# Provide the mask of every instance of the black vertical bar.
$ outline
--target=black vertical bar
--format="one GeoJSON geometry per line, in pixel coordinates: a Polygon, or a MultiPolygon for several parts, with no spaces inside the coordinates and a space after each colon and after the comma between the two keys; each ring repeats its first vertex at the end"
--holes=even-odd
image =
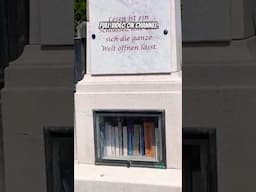
{"type": "Polygon", "coordinates": [[[26,9],[28,5],[28,1],[26,0],[6,0],[7,11],[8,41],[8,55],[9,61],[12,61],[18,58],[21,54],[22,53],[28,37],[27,33],[28,29],[27,30],[28,25],[27,22],[28,14],[29,10],[26,9]]]}
{"type": "Polygon", "coordinates": [[[8,38],[7,27],[7,14],[6,10],[7,6],[6,4],[6,0],[1,0],[0,3],[0,64],[1,69],[8,64],[8,43],[7,36],[8,38]]]}
{"type": "Polygon", "coordinates": [[[24,1],[25,5],[25,38],[24,42],[25,46],[27,44],[29,44],[30,27],[30,1],[28,0],[24,0],[25,2],[24,1]]]}
{"type": "MultiPolygon", "coordinates": [[[[6,1],[4,0],[0,0],[0,80],[1,88],[3,85],[3,70],[6,65],[7,67],[8,61],[8,50],[7,31],[6,10],[6,1]]],[[[4,159],[2,153],[3,155],[3,137],[2,126],[0,126],[0,191],[4,191],[4,159]]],[[[0,118],[0,122],[1,124],[1,120],[0,118]]]]}

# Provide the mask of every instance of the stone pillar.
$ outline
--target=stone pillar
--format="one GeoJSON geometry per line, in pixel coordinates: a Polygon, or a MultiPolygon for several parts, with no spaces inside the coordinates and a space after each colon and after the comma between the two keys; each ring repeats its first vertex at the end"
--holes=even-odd
{"type": "MultiPolygon", "coordinates": [[[[87,73],[81,81],[76,85],[75,102],[75,129],[76,149],[75,174],[75,192],[101,192],[105,191],[118,192],[133,192],[137,191],[144,192],[182,192],[182,148],[181,101],[182,96],[181,52],[180,1],[164,0],[157,1],[152,0],[148,1],[137,0],[133,1],[113,0],[106,1],[102,0],[89,0],[89,18],[87,34],[87,73]],[[145,168],[145,155],[141,154],[137,157],[141,163],[135,167],[134,159],[128,162],[129,154],[125,153],[115,159],[114,155],[109,158],[107,154],[102,156],[103,163],[98,161],[99,143],[105,140],[97,135],[97,125],[95,113],[102,110],[108,112],[141,113],[151,111],[165,111],[163,124],[165,132],[162,136],[166,141],[163,145],[164,151],[157,153],[164,154],[166,158],[162,166],[156,165],[145,168]],[[100,22],[117,21],[128,22],[149,21],[159,24],[158,28],[112,32],[107,31],[103,32],[99,28],[100,22]],[[154,50],[150,49],[144,50],[141,45],[153,45],[154,50]],[[114,160],[113,165],[104,163],[104,159],[114,160]],[[108,51],[104,51],[103,46],[111,47],[108,51]],[[135,45],[134,49],[129,51],[127,47],[135,45]],[[122,166],[117,163],[117,159],[122,161],[122,166]],[[146,40],[148,36],[152,37],[146,40]]],[[[105,130],[110,128],[102,124],[105,130]]],[[[150,164],[151,159],[146,159],[150,164]]],[[[158,159],[153,160],[158,163],[158,159]]]]}
{"type": "Polygon", "coordinates": [[[255,2],[252,0],[217,0],[213,1],[209,0],[203,1],[197,1],[183,0],[182,21],[183,19],[183,42],[228,42],[234,39],[242,39],[250,37],[255,34],[254,23],[253,15],[255,14],[255,7],[254,9],[255,2]]]}
{"type": "Polygon", "coordinates": [[[31,192],[46,192],[46,171],[44,141],[43,128],[52,126],[65,127],[69,126],[73,127],[73,51],[72,47],[73,43],[73,2],[68,0],[60,1],[30,0],[30,31],[29,44],[25,48],[21,56],[16,60],[10,63],[5,72],[5,86],[2,91],[3,134],[4,146],[5,176],[5,180],[6,192],[18,192],[22,191],[31,192]]]}
{"type": "MultiPolygon", "coordinates": [[[[223,42],[219,41],[202,43],[198,41],[191,44],[187,43],[183,48],[183,126],[191,128],[215,128],[217,133],[216,137],[217,147],[217,192],[228,192],[226,191],[238,192],[255,188],[255,183],[253,179],[255,172],[255,156],[251,154],[256,144],[254,136],[254,131],[255,115],[256,80],[255,82],[256,64],[256,37],[253,29],[252,10],[255,10],[255,1],[251,1],[254,5],[250,5],[248,0],[233,0],[231,6],[231,11],[230,20],[228,25],[231,26],[231,37],[229,41],[223,42]],[[246,174],[246,178],[241,176],[246,174]]],[[[223,26],[218,24],[224,22],[217,18],[211,22],[217,25],[217,31],[223,26]]],[[[221,4],[214,10],[215,14],[220,14],[219,10],[223,8],[221,4]]],[[[195,14],[201,11],[199,7],[195,14]]],[[[196,31],[201,31],[200,26],[196,31]]],[[[193,20],[193,13],[190,18],[193,20]]],[[[213,29],[212,34],[216,33],[213,29]]],[[[192,34],[183,34],[187,36],[192,34]]],[[[213,3],[219,1],[212,1],[213,3]]]]}

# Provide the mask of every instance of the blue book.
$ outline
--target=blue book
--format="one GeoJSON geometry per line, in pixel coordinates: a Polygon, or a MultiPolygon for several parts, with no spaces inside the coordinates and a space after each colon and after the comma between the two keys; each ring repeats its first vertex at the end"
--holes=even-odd
{"type": "Polygon", "coordinates": [[[138,156],[140,155],[140,125],[136,124],[132,127],[134,128],[133,131],[133,155],[138,156]]]}
{"type": "Polygon", "coordinates": [[[144,136],[144,130],[143,126],[140,126],[140,155],[144,156],[145,155],[145,151],[144,136]]]}
{"type": "Polygon", "coordinates": [[[133,126],[132,122],[128,122],[127,129],[128,134],[127,132],[128,138],[128,147],[127,145],[128,151],[128,155],[133,155],[133,126]]]}

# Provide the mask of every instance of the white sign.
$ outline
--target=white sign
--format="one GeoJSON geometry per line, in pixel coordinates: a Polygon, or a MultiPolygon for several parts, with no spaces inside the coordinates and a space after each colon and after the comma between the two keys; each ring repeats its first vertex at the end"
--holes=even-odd
{"type": "Polygon", "coordinates": [[[89,3],[89,47],[90,53],[91,71],[93,75],[108,74],[140,74],[163,73],[170,73],[172,64],[171,55],[171,0],[90,0],[89,3]]]}

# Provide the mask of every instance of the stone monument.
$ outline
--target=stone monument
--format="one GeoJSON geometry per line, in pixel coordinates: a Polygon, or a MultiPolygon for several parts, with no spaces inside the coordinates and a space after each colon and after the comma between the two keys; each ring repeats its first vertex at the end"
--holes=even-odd
{"type": "Polygon", "coordinates": [[[181,191],[182,179],[182,86],[181,59],[181,31],[180,0],[150,0],[146,1],[136,0],[88,0],[89,12],[87,27],[87,73],[81,81],[77,84],[75,96],[75,192],[126,191],[148,191],[152,192],[159,191],[181,191]]]}

